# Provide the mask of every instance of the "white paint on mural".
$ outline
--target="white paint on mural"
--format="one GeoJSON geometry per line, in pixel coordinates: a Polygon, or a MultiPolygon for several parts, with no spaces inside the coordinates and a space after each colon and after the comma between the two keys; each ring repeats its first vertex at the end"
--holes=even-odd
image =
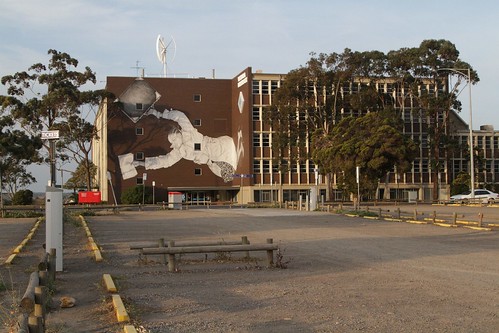
{"type": "Polygon", "coordinates": [[[144,161],[135,161],[132,153],[125,154],[118,156],[123,179],[131,178],[137,175],[137,167],[141,166],[148,170],[152,170],[170,167],[182,159],[190,160],[197,164],[206,164],[214,174],[224,179],[225,182],[231,181],[237,167],[238,153],[233,139],[228,136],[222,136],[215,138],[205,136],[192,126],[191,122],[183,112],[176,110],[167,110],[160,112],[154,109],[150,109],[145,115],[155,116],[159,119],[164,119],[172,121],[178,124],[178,128],[174,129],[168,136],[168,140],[170,144],[171,151],[164,155],[149,157],[145,157],[144,161]]]}
{"type": "Polygon", "coordinates": [[[238,108],[240,113],[242,114],[243,113],[244,105],[244,101],[245,103],[244,97],[242,91],[240,91],[238,99],[238,108]]]}

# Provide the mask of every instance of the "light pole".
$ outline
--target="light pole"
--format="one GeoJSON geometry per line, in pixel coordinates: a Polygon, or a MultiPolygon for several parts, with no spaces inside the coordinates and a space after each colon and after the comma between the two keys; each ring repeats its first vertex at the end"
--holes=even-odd
{"type": "Polygon", "coordinates": [[[468,82],[469,102],[469,134],[470,156],[470,165],[471,171],[470,169],[471,187],[471,198],[473,199],[475,194],[474,193],[475,185],[474,183],[475,179],[474,156],[473,137],[472,114],[472,95],[471,84],[472,86],[471,77],[471,68],[441,68],[437,71],[450,71],[466,77],[468,82]],[[465,70],[467,74],[463,73],[465,70]]]}

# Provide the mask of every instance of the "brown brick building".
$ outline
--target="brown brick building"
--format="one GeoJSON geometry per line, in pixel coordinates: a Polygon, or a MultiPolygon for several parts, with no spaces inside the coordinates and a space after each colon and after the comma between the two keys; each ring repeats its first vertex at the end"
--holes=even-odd
{"type": "MultiPolygon", "coordinates": [[[[264,109],[272,103],[273,95],[286,75],[254,72],[249,67],[232,79],[121,77],[108,77],[106,88],[115,94],[117,101],[107,101],[101,105],[95,122],[100,136],[93,143],[93,161],[98,167],[97,182],[104,201],[113,202],[113,194],[119,203],[121,193],[131,187],[142,185],[154,188],[156,202],[167,201],[169,191],[181,192],[187,203],[203,203],[207,201],[261,202],[297,200],[308,195],[312,200],[330,197],[337,199],[342,198],[332,177],[332,193],[330,193],[312,160],[291,165],[285,174],[279,173],[272,151],[272,129],[263,116],[264,109]]],[[[434,180],[430,164],[427,128],[432,119],[427,119],[402,90],[398,90],[390,79],[378,81],[375,88],[394,97],[404,123],[404,133],[419,143],[420,152],[410,172],[398,175],[394,169],[379,183],[376,199],[408,200],[409,195],[418,200],[431,200],[434,180]]],[[[486,130],[474,131],[474,141],[478,152],[483,152],[483,165],[477,174],[476,188],[485,183],[499,182],[499,132],[485,126],[486,130]]],[[[449,198],[451,181],[460,172],[469,172],[469,160],[464,153],[444,154],[438,175],[440,199],[449,198]]],[[[468,125],[456,114],[452,112],[448,130],[465,146],[469,137],[468,125]]],[[[361,86],[352,86],[342,88],[341,93],[355,93],[361,86]]],[[[436,93],[446,86],[433,87],[429,85],[420,87],[436,93]]],[[[362,114],[357,110],[342,110],[345,116],[362,114]]],[[[311,148],[308,142],[306,148],[309,153],[311,148]]]]}

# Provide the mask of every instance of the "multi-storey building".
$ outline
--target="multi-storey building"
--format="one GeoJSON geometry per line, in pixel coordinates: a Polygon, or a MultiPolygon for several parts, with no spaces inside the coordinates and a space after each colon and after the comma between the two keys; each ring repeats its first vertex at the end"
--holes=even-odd
{"type": "MultiPolygon", "coordinates": [[[[288,171],[281,173],[275,163],[272,147],[273,129],[263,116],[265,111],[273,102],[273,95],[283,82],[285,75],[253,72],[248,68],[232,79],[121,77],[107,77],[107,90],[115,94],[116,100],[102,102],[95,123],[100,134],[93,144],[93,161],[98,166],[97,182],[105,202],[120,201],[121,194],[129,188],[142,185],[153,189],[156,202],[166,201],[169,191],[182,192],[185,202],[227,201],[248,202],[295,201],[313,192],[323,198],[341,199],[333,176],[333,193],[329,193],[324,178],[311,160],[291,164],[288,171]]],[[[438,178],[441,199],[449,197],[449,184],[457,173],[470,170],[466,153],[443,153],[441,166],[438,173],[432,173],[428,145],[428,124],[435,120],[426,118],[406,91],[388,79],[376,82],[376,89],[392,97],[404,121],[404,133],[420,144],[419,156],[414,160],[411,172],[400,174],[393,169],[380,184],[376,199],[407,199],[409,193],[418,200],[431,200],[435,174],[438,178]]],[[[483,169],[481,182],[499,182],[499,143],[499,134],[488,126],[474,133],[475,144],[483,153],[483,169]]],[[[462,144],[467,145],[469,134],[467,124],[456,114],[451,112],[448,129],[462,144]]],[[[341,94],[352,94],[362,88],[362,81],[342,87],[341,94]]],[[[438,93],[439,89],[447,89],[444,84],[436,87],[429,85],[421,86],[422,90],[438,93]]],[[[361,110],[342,110],[342,115],[361,115],[361,110]]],[[[306,142],[307,153],[311,151],[310,143],[306,142]]]]}

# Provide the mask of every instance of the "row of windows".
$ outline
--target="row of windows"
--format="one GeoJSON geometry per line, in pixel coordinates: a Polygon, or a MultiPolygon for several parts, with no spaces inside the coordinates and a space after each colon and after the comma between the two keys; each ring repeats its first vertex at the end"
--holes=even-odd
{"type": "MultiPolygon", "coordinates": [[[[272,94],[277,90],[280,85],[280,80],[253,80],[252,85],[252,93],[255,95],[265,95],[272,94]]],[[[410,95],[411,90],[408,84],[402,86],[396,83],[382,83],[378,82],[375,86],[378,91],[395,96],[404,97],[410,95]]],[[[445,86],[438,82],[437,85],[431,84],[423,84],[418,87],[418,94],[422,95],[425,93],[433,94],[437,92],[441,93],[445,91],[445,86]]],[[[368,86],[366,83],[356,82],[347,82],[342,85],[340,92],[342,94],[355,93],[368,86]]],[[[332,86],[324,93],[328,94],[332,94],[336,89],[332,86]]],[[[307,86],[310,91],[314,91],[314,82],[310,81],[309,85],[307,86]]]]}
{"type": "MultiPolygon", "coordinates": [[[[278,173],[279,169],[278,165],[270,160],[263,159],[265,160],[253,160],[253,173],[270,173],[271,168],[273,173],[278,173]]],[[[290,168],[291,172],[296,173],[300,172],[303,173],[309,172],[310,173],[314,173],[316,168],[315,164],[309,160],[308,167],[306,162],[300,163],[295,163],[291,164],[290,168]]]]}
{"type": "Polygon", "coordinates": [[[279,81],[277,80],[269,80],[271,81],[265,80],[261,81],[257,80],[254,80],[252,84],[252,91],[254,95],[265,95],[272,94],[278,89],[279,85],[279,81]]]}
{"type": "MultiPolygon", "coordinates": [[[[494,173],[499,173],[499,160],[486,160],[480,165],[475,167],[478,167],[479,171],[494,173]]],[[[465,172],[467,172],[469,167],[468,168],[468,163],[470,163],[466,160],[454,160],[453,163],[453,169],[454,173],[465,172]]]]}

